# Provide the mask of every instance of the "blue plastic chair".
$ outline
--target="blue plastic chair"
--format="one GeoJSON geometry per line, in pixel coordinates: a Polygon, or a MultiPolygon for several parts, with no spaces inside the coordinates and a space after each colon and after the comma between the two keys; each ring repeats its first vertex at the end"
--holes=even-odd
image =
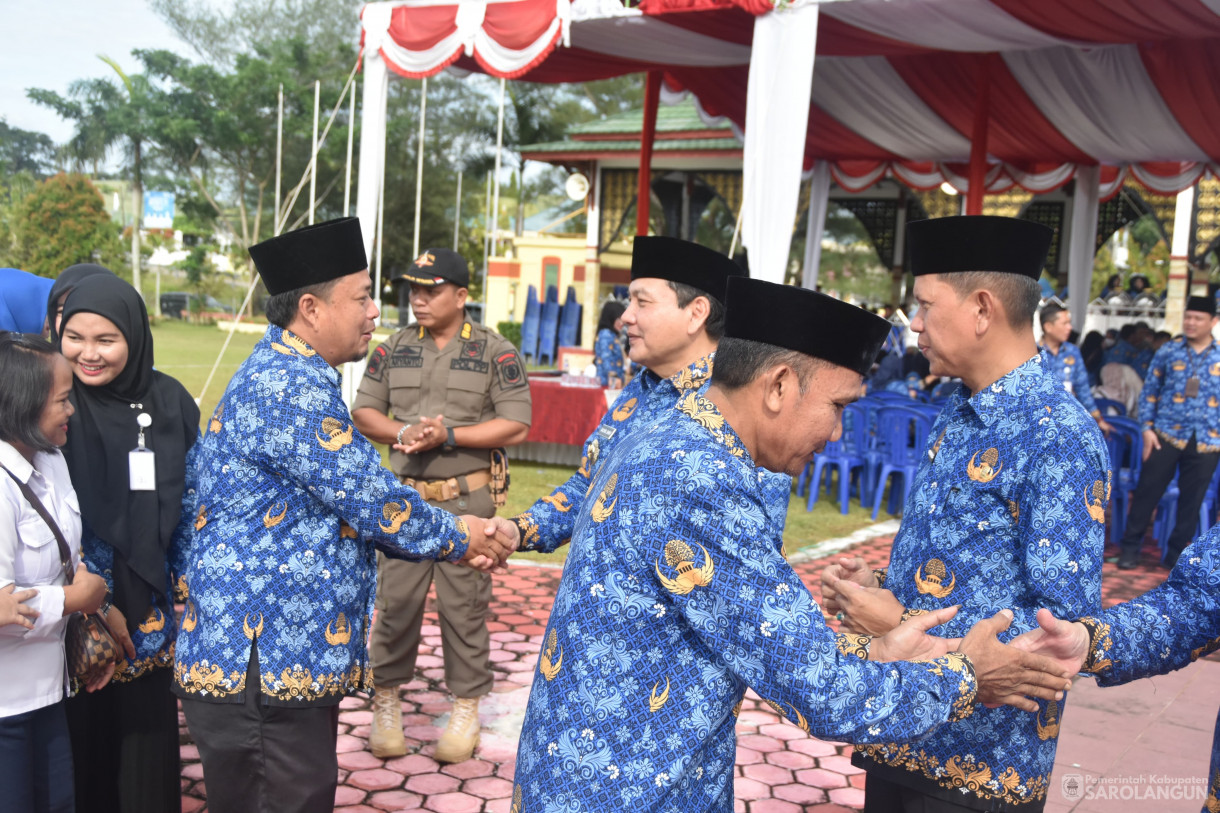
{"type": "Polygon", "coordinates": [[[1218,466],[1212,477],[1200,508],[1199,517],[1199,523],[1196,533],[1196,537],[1203,535],[1215,524],[1217,509],[1217,493],[1220,488],[1220,466],[1218,466]]]}
{"type": "Polygon", "coordinates": [[[560,312],[558,334],[558,346],[563,347],[571,347],[577,345],[577,335],[579,330],[582,307],[577,300],[574,288],[569,285],[565,301],[560,312]]]}
{"type": "MultiPolygon", "coordinates": [[[[807,511],[811,510],[818,500],[822,485],[822,479],[825,474],[827,492],[830,491],[832,473],[837,473],[837,489],[841,514],[848,514],[852,482],[862,480],[865,460],[857,451],[859,447],[857,435],[867,429],[864,410],[853,403],[845,409],[843,420],[843,434],[838,441],[828,442],[822,452],[815,454],[813,461],[805,469],[810,474],[805,484],[808,488],[807,511]]],[[[802,486],[798,482],[798,493],[802,486]]],[[[863,493],[863,484],[859,488],[863,493]]]]}
{"type": "Polygon", "coordinates": [[[522,324],[522,345],[520,349],[525,358],[536,359],[538,346],[541,309],[535,286],[530,285],[527,292],[527,298],[525,312],[522,324]]]}
{"type": "Polygon", "coordinates": [[[560,307],[557,300],[552,300],[548,293],[548,301],[542,305],[539,328],[537,360],[541,364],[544,357],[548,364],[554,364],[556,356],[558,325],[560,307]]]}
{"type": "Polygon", "coordinates": [[[1142,429],[1136,420],[1120,416],[1114,416],[1107,418],[1114,430],[1106,440],[1112,474],[1110,542],[1117,545],[1121,540],[1124,531],[1131,498],[1138,482],[1142,464],[1143,437],[1142,429]]]}
{"type": "Polygon", "coordinates": [[[887,479],[895,475],[901,477],[901,501],[899,501],[899,483],[891,482],[888,510],[893,516],[905,502],[911,490],[916,471],[927,446],[934,419],[921,410],[903,406],[890,405],[882,408],[879,413],[878,440],[882,458],[882,464],[874,485],[872,518],[876,520],[884,493],[887,479]]]}
{"type": "Polygon", "coordinates": [[[1115,400],[1104,398],[1094,398],[1095,404],[1104,417],[1115,416],[1126,416],[1126,409],[1123,403],[1115,400]]]}

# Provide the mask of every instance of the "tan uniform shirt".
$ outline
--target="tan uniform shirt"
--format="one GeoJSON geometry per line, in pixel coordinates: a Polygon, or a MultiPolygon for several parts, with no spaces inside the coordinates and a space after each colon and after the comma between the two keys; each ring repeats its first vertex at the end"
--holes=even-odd
{"type": "MultiPolygon", "coordinates": [[[[458,334],[441,350],[426,329],[416,323],[402,329],[372,351],[352,409],[373,408],[403,423],[416,424],[422,416],[444,415],[445,426],[454,428],[482,423],[497,417],[528,424],[531,420],[531,400],[525,368],[515,347],[505,338],[488,328],[466,319],[458,334]]],[[[400,477],[434,480],[467,474],[489,468],[489,449],[437,448],[412,456],[391,449],[390,466],[400,477]]]]}

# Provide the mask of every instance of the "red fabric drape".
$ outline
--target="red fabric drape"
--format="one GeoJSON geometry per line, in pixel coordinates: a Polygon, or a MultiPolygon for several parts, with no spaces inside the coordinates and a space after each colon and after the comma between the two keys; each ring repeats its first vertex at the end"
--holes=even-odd
{"type": "Polygon", "coordinates": [[[1140,42],[1167,39],[1208,37],[1220,34],[1220,18],[1198,0],[1089,0],[989,0],[994,4],[1034,28],[1067,40],[1106,43],[1140,42]]]}
{"type": "Polygon", "coordinates": [[[1141,45],[1139,50],[1145,68],[1177,121],[1196,144],[1213,160],[1220,160],[1220,118],[1215,114],[1220,108],[1220,55],[1213,42],[1197,41],[1179,41],[1141,45]]]}

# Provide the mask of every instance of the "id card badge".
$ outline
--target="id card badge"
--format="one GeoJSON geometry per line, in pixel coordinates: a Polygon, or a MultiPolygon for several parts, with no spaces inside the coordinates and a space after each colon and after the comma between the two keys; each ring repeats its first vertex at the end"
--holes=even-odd
{"type": "Polygon", "coordinates": [[[156,491],[155,453],[146,448],[138,448],[129,452],[129,468],[130,490],[135,491],[156,491]]]}
{"type": "Polygon", "coordinates": [[[1200,380],[1197,376],[1193,376],[1187,379],[1185,387],[1185,397],[1198,397],[1200,385],[1200,380]]]}

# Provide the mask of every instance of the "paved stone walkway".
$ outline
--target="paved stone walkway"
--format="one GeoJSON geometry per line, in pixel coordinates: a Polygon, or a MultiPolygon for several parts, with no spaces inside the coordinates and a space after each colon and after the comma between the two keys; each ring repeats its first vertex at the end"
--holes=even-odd
{"type": "MultiPolygon", "coordinates": [[[[544,630],[562,570],[528,563],[511,563],[506,574],[496,576],[491,612],[492,662],[497,675],[495,690],[481,703],[482,741],[473,760],[443,767],[432,759],[435,743],[447,722],[450,703],[444,689],[439,628],[430,598],[416,680],[401,690],[409,755],[386,761],[366,751],[372,704],[362,697],[343,700],[338,743],[340,778],[335,810],[347,813],[422,810],[444,813],[506,813],[510,806],[517,740],[544,630]]],[[[1127,687],[1099,690],[1090,680],[1080,680],[1067,709],[1047,813],[1144,810],[1197,812],[1202,802],[1125,802],[1115,796],[1099,802],[1104,784],[1128,777],[1172,776],[1184,783],[1189,776],[1205,777],[1213,724],[1220,699],[1220,663],[1205,663],[1166,677],[1136,682],[1127,687]]],[[[738,720],[736,808],[741,813],[827,813],[861,809],[865,776],[850,764],[850,747],[809,738],[750,693],[738,720]]],[[[1103,589],[1105,607],[1140,594],[1161,582],[1167,573],[1149,557],[1137,571],[1118,571],[1112,563],[1104,566],[1103,589]]],[[[187,813],[206,810],[206,789],[197,752],[182,724],[183,808],[187,813]]],[[[864,542],[851,548],[877,568],[888,563],[890,537],[864,542]]],[[[829,558],[794,565],[805,582],[819,596],[818,575],[829,558]]]]}

